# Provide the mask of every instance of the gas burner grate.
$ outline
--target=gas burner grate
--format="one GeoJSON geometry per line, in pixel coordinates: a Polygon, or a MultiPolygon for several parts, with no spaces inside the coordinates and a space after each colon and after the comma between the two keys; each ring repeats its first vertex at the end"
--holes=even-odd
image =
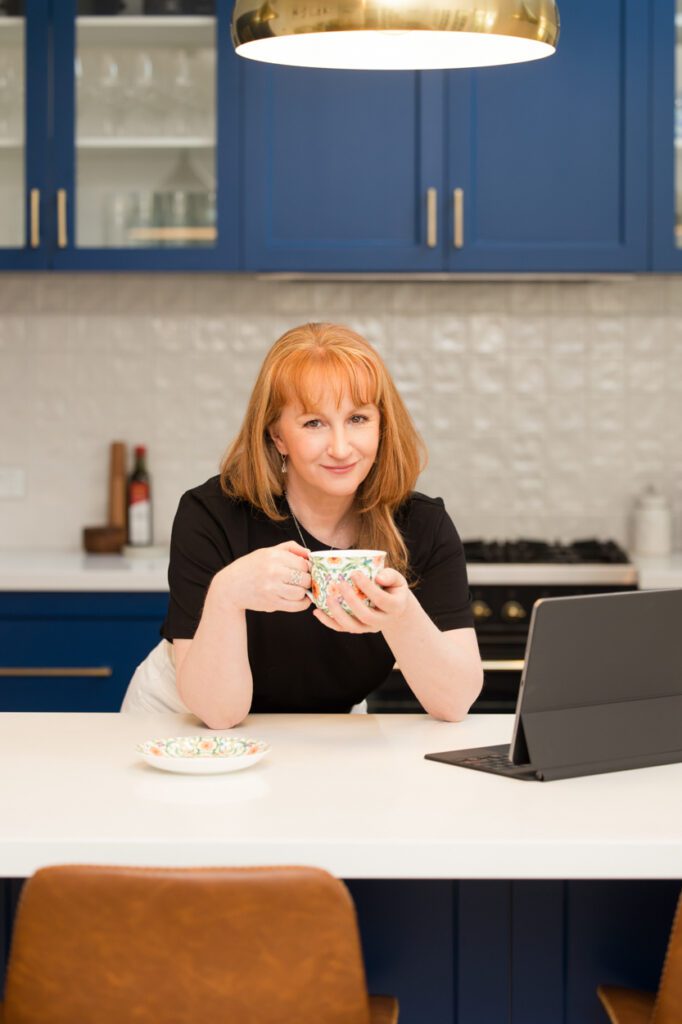
{"type": "Polygon", "coordinates": [[[580,539],[567,544],[523,538],[511,541],[486,541],[478,539],[463,542],[467,562],[500,563],[524,563],[579,564],[591,563],[606,564],[629,564],[629,559],[625,551],[613,540],[602,541],[595,538],[580,539]]]}

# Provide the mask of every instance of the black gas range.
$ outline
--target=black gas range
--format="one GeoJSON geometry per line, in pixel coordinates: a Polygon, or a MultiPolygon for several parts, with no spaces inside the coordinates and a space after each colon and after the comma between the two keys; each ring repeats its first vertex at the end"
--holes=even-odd
{"type": "MultiPolygon", "coordinates": [[[[514,713],[521,675],[531,613],[535,601],[541,598],[624,591],[637,589],[637,572],[623,549],[614,541],[591,538],[564,543],[521,538],[513,541],[486,541],[476,539],[464,542],[475,626],[484,669],[484,689],[471,711],[481,713],[514,713]]],[[[408,713],[422,710],[397,667],[384,683],[368,697],[368,711],[378,713],[408,713]]]]}

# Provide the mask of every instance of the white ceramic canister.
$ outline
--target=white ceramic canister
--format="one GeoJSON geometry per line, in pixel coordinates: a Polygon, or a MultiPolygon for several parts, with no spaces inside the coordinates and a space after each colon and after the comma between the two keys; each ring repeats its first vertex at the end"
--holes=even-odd
{"type": "Polygon", "coordinates": [[[672,514],[671,509],[664,495],[651,484],[640,496],[635,505],[634,526],[634,543],[635,555],[643,557],[658,557],[670,555],[672,547],[672,514]]]}

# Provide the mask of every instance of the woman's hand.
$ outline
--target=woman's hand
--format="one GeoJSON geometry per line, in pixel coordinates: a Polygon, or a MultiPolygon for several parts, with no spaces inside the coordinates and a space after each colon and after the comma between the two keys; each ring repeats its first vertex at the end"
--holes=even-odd
{"type": "Polygon", "coordinates": [[[216,588],[223,599],[239,609],[269,612],[277,611],[292,612],[303,611],[310,607],[311,601],[305,592],[311,588],[310,564],[309,559],[310,551],[294,541],[287,541],[278,545],[258,549],[236,560],[218,572],[211,582],[210,588],[216,588]]]}
{"type": "Polygon", "coordinates": [[[345,580],[329,587],[327,592],[331,615],[315,608],[313,614],[323,624],[336,631],[360,634],[380,632],[390,623],[398,619],[407,608],[410,592],[405,578],[395,569],[385,568],[379,572],[373,582],[361,570],[350,575],[360,594],[345,580]],[[341,597],[353,612],[353,617],[343,609],[340,602],[341,597]],[[363,601],[364,596],[369,598],[374,606],[370,608],[363,601]]]}

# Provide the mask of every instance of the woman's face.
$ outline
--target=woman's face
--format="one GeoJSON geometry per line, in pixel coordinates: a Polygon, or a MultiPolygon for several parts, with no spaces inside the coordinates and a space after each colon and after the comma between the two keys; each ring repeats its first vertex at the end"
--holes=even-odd
{"type": "Polygon", "coordinates": [[[279,419],[270,432],[281,455],[287,454],[287,470],[289,481],[330,495],[347,496],[353,494],[368,474],[377,456],[380,432],[380,412],[375,404],[355,406],[350,392],[345,389],[338,409],[333,391],[329,389],[323,393],[316,409],[305,409],[298,403],[286,404],[279,419]]]}

